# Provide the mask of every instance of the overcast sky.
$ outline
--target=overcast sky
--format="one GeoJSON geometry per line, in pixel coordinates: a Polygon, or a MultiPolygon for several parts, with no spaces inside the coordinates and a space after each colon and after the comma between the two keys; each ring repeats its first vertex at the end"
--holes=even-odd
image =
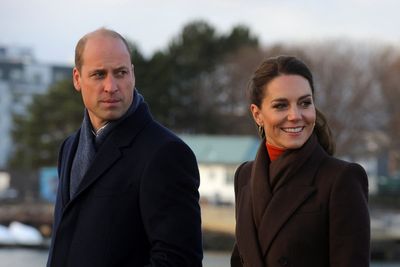
{"type": "Polygon", "coordinates": [[[42,62],[51,63],[72,64],[75,44],[82,35],[99,27],[104,26],[114,29],[138,44],[141,51],[146,55],[151,55],[155,50],[165,48],[170,40],[179,33],[183,25],[196,19],[204,19],[220,32],[227,32],[236,24],[246,24],[264,45],[280,41],[287,42],[344,38],[366,41],[380,41],[400,44],[400,1],[396,0],[240,0],[79,0],[1,0],[0,5],[0,45],[14,45],[32,48],[37,59],[42,62]]]}

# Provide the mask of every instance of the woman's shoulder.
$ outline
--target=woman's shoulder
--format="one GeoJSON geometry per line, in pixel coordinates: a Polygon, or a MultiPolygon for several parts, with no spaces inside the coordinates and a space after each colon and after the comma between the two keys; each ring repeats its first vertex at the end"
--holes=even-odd
{"type": "Polygon", "coordinates": [[[325,181],[330,180],[333,184],[342,183],[354,183],[366,185],[368,184],[368,180],[366,172],[364,168],[360,164],[353,162],[348,161],[331,156],[330,156],[325,159],[321,165],[317,176],[325,181]]]}
{"type": "Polygon", "coordinates": [[[328,156],[323,162],[321,166],[322,169],[332,170],[335,172],[333,173],[338,173],[341,171],[347,170],[347,171],[351,170],[356,171],[365,171],[363,167],[360,164],[342,159],[332,156],[328,156]]]}
{"type": "Polygon", "coordinates": [[[241,177],[250,176],[252,167],[254,161],[247,161],[242,163],[237,167],[237,168],[235,172],[235,177],[241,177]]]}
{"type": "Polygon", "coordinates": [[[240,188],[247,184],[250,179],[251,175],[251,171],[253,163],[253,161],[246,161],[239,165],[239,166],[236,170],[234,178],[234,181],[235,191],[237,191],[239,187],[240,188]]]}

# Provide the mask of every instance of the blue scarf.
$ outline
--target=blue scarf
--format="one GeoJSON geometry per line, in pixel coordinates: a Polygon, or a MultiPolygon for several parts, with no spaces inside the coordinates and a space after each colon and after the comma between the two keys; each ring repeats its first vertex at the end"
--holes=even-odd
{"type": "Polygon", "coordinates": [[[70,176],[70,199],[74,196],[83,178],[90,166],[95,156],[97,151],[112,131],[123,121],[129,116],[133,114],[141,103],[144,102],[142,95],[137,92],[137,89],[134,89],[134,94],[132,104],[123,116],[116,120],[108,122],[107,125],[95,134],[89,117],[87,109],[85,109],[83,121],[81,127],[78,146],[72,164],[70,176]]]}

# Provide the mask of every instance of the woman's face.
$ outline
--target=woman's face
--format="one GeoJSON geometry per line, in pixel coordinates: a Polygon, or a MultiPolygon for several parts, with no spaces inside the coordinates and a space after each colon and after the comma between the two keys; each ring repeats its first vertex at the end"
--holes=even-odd
{"type": "Polygon", "coordinates": [[[265,132],[267,143],[279,148],[286,149],[293,149],[300,148],[305,143],[312,133],[315,124],[316,114],[311,87],[308,81],[303,77],[299,75],[283,75],[275,78],[268,83],[264,88],[264,97],[259,108],[253,103],[250,108],[254,119],[258,125],[262,125],[265,132]]]}

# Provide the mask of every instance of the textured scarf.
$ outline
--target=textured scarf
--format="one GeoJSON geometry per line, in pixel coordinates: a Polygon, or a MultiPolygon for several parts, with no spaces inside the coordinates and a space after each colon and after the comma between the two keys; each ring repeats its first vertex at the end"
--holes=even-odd
{"type": "Polygon", "coordinates": [[[84,116],[80,131],[78,146],[72,164],[70,178],[70,199],[74,196],[80,184],[91,164],[92,163],[97,151],[112,131],[112,130],[129,116],[133,114],[141,103],[144,102],[142,95],[137,92],[137,89],[134,89],[134,94],[132,104],[124,115],[120,118],[116,120],[108,122],[107,125],[95,134],[93,132],[93,128],[86,108],[84,112],[84,116]]]}
{"type": "MultiPolygon", "coordinates": [[[[280,204],[282,200],[292,201],[289,199],[282,199],[282,197],[289,197],[286,190],[286,186],[296,184],[302,184],[310,181],[298,180],[308,176],[311,166],[318,166],[321,158],[319,154],[321,147],[319,147],[317,137],[313,134],[300,149],[286,150],[279,158],[272,162],[269,157],[265,143],[265,138],[261,143],[254,161],[244,164],[237,173],[238,177],[235,177],[237,202],[237,221],[236,230],[237,246],[247,266],[256,267],[266,267],[265,256],[274,237],[278,232],[281,225],[290,215],[288,210],[280,210],[280,204]],[[282,214],[275,214],[278,212],[282,212],[282,214]]],[[[232,254],[233,263],[237,262],[237,255],[232,254]]],[[[303,200],[293,198],[296,203],[292,202],[289,204],[302,204],[296,202],[303,200]]],[[[310,175],[314,176],[312,169],[310,175]]]]}
{"type": "MultiPolygon", "coordinates": [[[[301,148],[293,150],[287,150],[276,160],[271,162],[267,152],[266,155],[266,160],[260,161],[256,159],[255,164],[256,164],[255,168],[265,168],[267,164],[267,170],[265,173],[267,177],[261,176],[256,176],[252,177],[251,186],[253,216],[256,228],[258,228],[263,215],[268,206],[269,203],[275,192],[279,190],[284,184],[293,179],[301,168],[310,157],[316,146],[318,143],[317,138],[314,133],[301,148]],[[263,166],[256,166],[261,164],[266,164],[263,166]]],[[[265,139],[262,145],[265,147],[265,139]]]]}

